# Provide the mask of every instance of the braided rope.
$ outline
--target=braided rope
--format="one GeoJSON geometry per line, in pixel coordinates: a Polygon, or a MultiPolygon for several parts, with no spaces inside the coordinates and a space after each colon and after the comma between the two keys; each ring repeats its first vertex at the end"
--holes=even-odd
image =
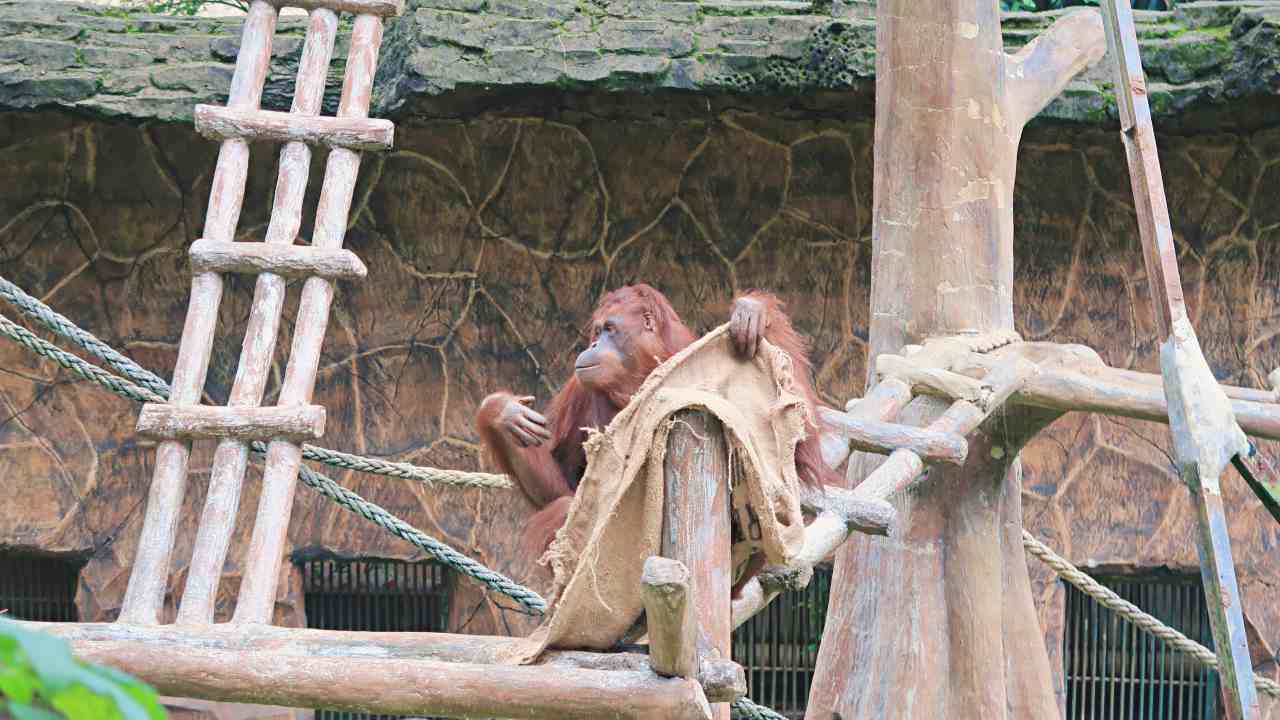
{"type": "Polygon", "coordinates": [[[13,340],[40,356],[50,359],[83,378],[99,384],[119,396],[139,402],[163,402],[164,398],[149,390],[110,373],[54,346],[3,316],[0,316],[0,333],[13,340]]]}
{"type": "Polygon", "coordinates": [[[759,705],[744,697],[734,701],[731,705],[731,717],[735,720],[787,720],[786,717],[767,707],[759,705]]]}
{"type": "MultiPolygon", "coordinates": [[[[1128,602],[1058,555],[1024,529],[1023,543],[1026,550],[1054,570],[1059,576],[1119,615],[1146,632],[1190,656],[1206,668],[1215,669],[1220,665],[1217,656],[1209,649],[1172,628],[1128,602]]],[[[1255,676],[1255,685],[1258,691],[1276,697],[1280,697],[1280,683],[1261,676],[1255,676]]]]}
{"type": "MultiPolygon", "coordinates": [[[[376,504],[368,501],[329,478],[304,466],[298,471],[302,482],[349,511],[353,512],[426,552],[441,562],[510,598],[534,615],[544,615],[549,605],[540,595],[414,528],[376,504]]],[[[255,453],[265,454],[266,445],[255,441],[251,446],[255,453]]]]}
{"type": "MultiPolygon", "coordinates": [[[[342,507],[363,517],[417,547],[451,568],[478,581],[493,590],[511,598],[532,614],[545,615],[548,605],[540,595],[414,528],[376,504],[368,501],[329,478],[304,466],[298,470],[301,481],[342,507]]],[[[60,349],[0,315],[0,334],[12,339],[38,355],[50,359],[79,376],[98,384],[119,396],[139,402],[164,402],[168,394],[167,386],[161,395],[114,375],[72,354],[60,349]]],[[[256,454],[265,455],[267,448],[265,443],[253,442],[250,447],[256,454]]]]}
{"type": "Polygon", "coordinates": [[[158,395],[168,397],[169,386],[159,377],[138,365],[90,333],[80,328],[64,316],[58,313],[5,278],[0,277],[0,296],[47,328],[68,339],[91,354],[101,359],[117,372],[139,385],[158,395]]]}
{"type": "Polygon", "coordinates": [[[506,475],[452,470],[419,466],[408,463],[387,461],[304,444],[303,451],[306,459],[336,467],[368,473],[413,480],[428,484],[443,484],[472,487],[499,489],[509,489],[513,487],[506,475]]]}
{"type": "MultiPolygon", "coordinates": [[[[0,277],[0,297],[8,301],[24,314],[108,364],[113,370],[164,399],[168,397],[170,389],[166,382],[52,309],[5,278],[0,277]]],[[[471,487],[508,489],[514,487],[504,475],[433,468],[360,456],[305,444],[302,450],[306,459],[344,469],[412,480],[429,484],[444,484],[471,487]]],[[[129,396],[141,402],[163,402],[163,400],[145,399],[129,396]]],[[[34,350],[34,347],[6,332],[5,334],[34,350]]]]}

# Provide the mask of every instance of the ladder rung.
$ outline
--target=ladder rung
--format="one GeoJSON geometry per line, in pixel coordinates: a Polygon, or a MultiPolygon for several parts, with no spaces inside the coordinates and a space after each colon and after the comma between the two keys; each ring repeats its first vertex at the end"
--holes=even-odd
{"type": "Polygon", "coordinates": [[[254,242],[224,242],[201,239],[193,243],[189,251],[193,272],[272,273],[287,277],[315,276],[334,279],[365,278],[368,269],[355,253],[344,249],[319,248],[308,245],[254,242]]]}
{"type": "Polygon", "coordinates": [[[294,440],[319,439],[323,435],[326,415],[325,407],[317,405],[250,407],[234,407],[194,405],[182,406],[154,403],[148,403],[143,406],[136,429],[139,434],[158,439],[225,438],[243,441],[278,439],[294,440]]]}
{"type": "Polygon", "coordinates": [[[325,116],[307,116],[282,112],[261,110],[239,111],[219,106],[197,105],[195,111],[196,130],[206,137],[218,140],[237,138],[283,142],[300,142],[360,150],[385,150],[393,146],[394,124],[387,119],[344,118],[325,116]]]}
{"type": "Polygon", "coordinates": [[[383,17],[401,15],[404,9],[405,0],[266,0],[278,8],[293,7],[309,10],[321,8],[327,8],[337,12],[347,12],[359,15],[365,14],[383,17]]]}

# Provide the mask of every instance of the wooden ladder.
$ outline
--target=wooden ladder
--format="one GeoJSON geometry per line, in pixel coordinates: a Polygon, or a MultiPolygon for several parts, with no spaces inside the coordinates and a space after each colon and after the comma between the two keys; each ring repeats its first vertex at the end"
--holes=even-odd
{"type": "Polygon", "coordinates": [[[392,145],[394,126],[389,120],[368,119],[372,83],[383,32],[382,18],[403,12],[403,0],[253,0],[248,10],[226,107],[196,106],[195,123],[200,134],[221,140],[203,234],[189,249],[193,275],[189,305],[167,404],[145,404],[138,420],[137,432],[160,440],[143,527],[119,622],[159,624],[186,484],[191,443],[194,438],[217,438],[218,442],[177,623],[212,624],[219,583],[235,522],[251,441],[268,442],[262,490],[233,620],[237,623],[269,623],[272,616],[304,439],[320,438],[325,425],[325,409],[311,402],[336,279],[362,277],[367,273],[358,257],[342,248],[362,150],[387,149],[392,145]],[[258,277],[236,375],[226,407],[200,405],[223,291],[224,272],[256,273],[258,277]],[[259,109],[280,7],[299,7],[311,11],[292,104],[288,114],[259,109]],[[264,242],[233,242],[245,193],[251,139],[282,142],[273,207],[264,242]],[[286,371],[276,407],[261,406],[279,331],[287,277],[305,277],[286,371]],[[337,30],[339,11],[356,14],[337,117],[319,115],[337,30]],[[294,245],[302,222],[302,208],[314,144],[330,146],[311,245],[294,245]]]}

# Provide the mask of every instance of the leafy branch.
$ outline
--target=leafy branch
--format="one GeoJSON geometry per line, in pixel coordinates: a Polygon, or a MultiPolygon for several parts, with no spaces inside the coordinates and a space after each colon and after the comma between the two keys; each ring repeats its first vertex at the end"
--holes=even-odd
{"type": "Polygon", "coordinates": [[[15,720],[164,720],[166,716],[154,689],[127,675],[107,667],[89,665],[75,659],[67,642],[47,634],[31,631],[10,620],[0,617],[0,717],[15,720]]]}

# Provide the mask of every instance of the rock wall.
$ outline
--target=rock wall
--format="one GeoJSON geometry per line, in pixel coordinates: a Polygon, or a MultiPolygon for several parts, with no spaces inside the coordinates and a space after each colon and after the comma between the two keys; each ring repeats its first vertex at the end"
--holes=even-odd
{"type": "MultiPolygon", "coordinates": [[[[705,330],[725,319],[732,294],[756,286],[780,292],[812,346],[823,398],[838,405],[862,392],[868,313],[872,128],[864,112],[796,108],[788,103],[695,97],[575,96],[531,90],[516,104],[483,106],[466,115],[399,117],[395,151],[365,162],[346,243],[370,266],[367,281],[340,284],[315,398],[329,408],[328,447],[455,469],[483,467],[471,416],[485,393],[506,387],[529,391],[542,403],[568,374],[591,306],[604,290],[631,281],[648,281],[665,291],[690,323],[705,330]]],[[[171,371],[185,313],[189,280],[185,248],[200,234],[216,148],[182,124],[95,120],[50,111],[0,113],[0,273],[163,376],[171,371]]],[[[0,346],[0,544],[89,555],[79,594],[83,619],[110,620],[116,614],[137,540],[153,458],[152,445],[134,436],[135,408],[4,341],[0,346]]],[[[1018,323],[1025,338],[1092,344],[1111,365],[1155,371],[1156,350],[1124,157],[1112,130],[1040,123],[1024,136],[1016,194],[1018,323]]],[[[1160,149],[1189,302],[1209,361],[1223,381],[1259,387],[1280,359],[1280,125],[1238,134],[1162,135],[1160,149]]],[[[1167,566],[1195,571],[1194,514],[1171,468],[1166,429],[1146,423],[1068,415],[1024,453],[1026,525],[1068,558],[1129,568],[1167,566]]],[[[514,549],[528,505],[514,493],[444,490],[373,476],[344,473],[333,476],[426,531],[539,588],[547,577],[514,549]]],[[[1234,547],[1260,670],[1273,674],[1280,626],[1275,549],[1280,530],[1235,477],[1225,481],[1234,547]]],[[[411,548],[302,489],[289,536],[291,548],[388,557],[415,558],[411,548]]],[[[463,582],[452,629],[524,633],[529,621],[463,582]]],[[[239,239],[260,239],[268,220],[275,151],[257,147],[239,239]]],[[[230,613],[260,478],[256,467],[247,482],[218,610],[230,613]]],[[[234,376],[240,337],[221,331],[211,363],[207,401],[223,402],[234,376]]],[[[1031,564],[1051,652],[1059,653],[1063,592],[1036,563],[1031,564]]],[[[252,278],[232,278],[220,311],[220,331],[243,327],[252,293],[252,278]]],[[[212,446],[198,445],[184,515],[193,523],[202,505],[212,446]]],[[[287,568],[276,617],[284,624],[302,623],[298,577],[287,568]]],[[[193,535],[189,526],[180,539],[171,587],[180,590],[193,535]]],[[[286,336],[267,397],[279,390],[286,336]]],[[[309,207],[313,206],[323,163],[316,162],[309,207]]]]}

